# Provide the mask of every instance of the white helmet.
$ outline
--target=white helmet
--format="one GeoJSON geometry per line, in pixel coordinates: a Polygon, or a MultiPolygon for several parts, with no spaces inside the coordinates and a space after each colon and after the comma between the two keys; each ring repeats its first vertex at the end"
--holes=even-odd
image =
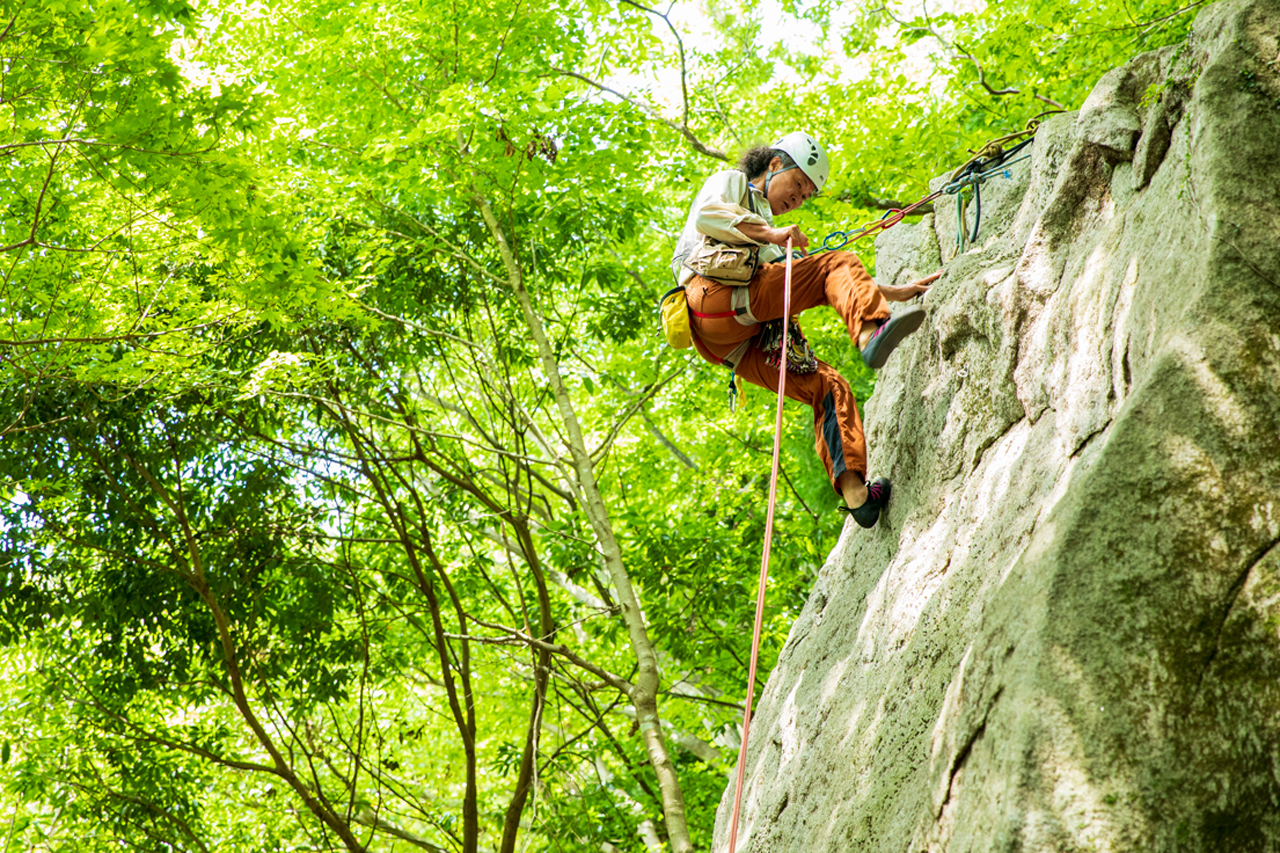
{"type": "Polygon", "coordinates": [[[803,173],[811,179],[817,190],[821,190],[829,174],[829,162],[824,149],[818,141],[804,131],[796,131],[786,135],[775,142],[770,148],[784,152],[792,158],[803,173]]]}

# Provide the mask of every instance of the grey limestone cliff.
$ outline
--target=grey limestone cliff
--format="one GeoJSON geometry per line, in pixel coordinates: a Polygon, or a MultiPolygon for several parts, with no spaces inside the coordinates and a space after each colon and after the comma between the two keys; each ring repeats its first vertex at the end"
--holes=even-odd
{"type": "MultiPolygon", "coordinates": [[[[946,203],[920,224],[887,231],[877,245],[878,273],[885,281],[947,270],[925,299],[930,321],[891,358],[865,411],[873,474],[893,477],[894,501],[872,532],[847,524],[770,676],[753,723],[738,849],[752,853],[1056,851],[1280,851],[1280,0],[1228,0],[1201,11],[1188,43],[1144,55],[1105,75],[1080,111],[1050,118],[1036,135],[1032,158],[984,185],[981,243],[952,259],[957,215],[946,203]]],[[[716,851],[726,847],[732,785],[719,812],[716,851]]]]}

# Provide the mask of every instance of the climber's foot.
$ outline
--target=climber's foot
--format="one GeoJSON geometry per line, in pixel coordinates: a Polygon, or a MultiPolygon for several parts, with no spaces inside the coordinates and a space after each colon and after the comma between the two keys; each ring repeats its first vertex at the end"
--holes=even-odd
{"type": "Polygon", "coordinates": [[[840,508],[852,516],[862,528],[871,528],[877,523],[882,509],[886,506],[889,500],[891,491],[891,482],[886,478],[878,478],[867,485],[867,500],[860,506],[851,508],[846,506],[840,508]]]}
{"type": "Polygon", "coordinates": [[[887,319],[871,336],[867,343],[860,351],[865,364],[872,369],[878,369],[883,366],[892,352],[903,339],[919,328],[926,316],[925,310],[918,306],[913,306],[887,319]]]}

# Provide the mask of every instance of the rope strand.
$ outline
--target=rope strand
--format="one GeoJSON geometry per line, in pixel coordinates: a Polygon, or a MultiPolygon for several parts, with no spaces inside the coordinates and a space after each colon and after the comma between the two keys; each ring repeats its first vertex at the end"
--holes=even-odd
{"type": "Polygon", "coordinates": [[[762,626],[766,585],[776,503],[776,496],[779,466],[788,345],[789,309],[791,291],[792,241],[787,239],[781,350],[782,356],[779,366],[779,379],[769,498],[761,567],[759,577],[748,685],[745,705],[742,738],[738,760],[728,853],[735,853],[754,691],[762,626]]]}

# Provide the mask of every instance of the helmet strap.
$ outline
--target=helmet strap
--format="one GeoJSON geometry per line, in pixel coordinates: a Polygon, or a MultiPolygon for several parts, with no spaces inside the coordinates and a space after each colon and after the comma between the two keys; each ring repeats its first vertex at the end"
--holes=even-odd
{"type": "Polygon", "coordinates": [[[767,199],[769,184],[773,176],[798,168],[798,165],[793,165],[774,171],[770,171],[766,173],[763,190],[763,193],[767,199]]]}

